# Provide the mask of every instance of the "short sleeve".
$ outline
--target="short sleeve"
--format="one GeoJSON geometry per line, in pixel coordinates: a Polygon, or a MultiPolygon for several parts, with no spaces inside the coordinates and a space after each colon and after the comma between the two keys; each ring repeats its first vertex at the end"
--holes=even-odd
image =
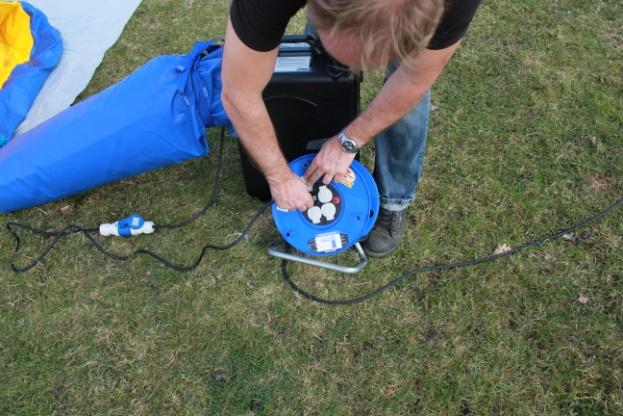
{"type": "Polygon", "coordinates": [[[278,46],[289,21],[305,4],[305,0],[233,0],[230,9],[230,16],[233,28],[238,36],[245,45],[254,50],[263,52],[271,50],[278,46]]]}
{"type": "Polygon", "coordinates": [[[481,0],[450,0],[443,15],[435,33],[426,48],[436,50],[443,49],[452,45],[459,41],[465,35],[472,20],[480,4],[481,0]]]}

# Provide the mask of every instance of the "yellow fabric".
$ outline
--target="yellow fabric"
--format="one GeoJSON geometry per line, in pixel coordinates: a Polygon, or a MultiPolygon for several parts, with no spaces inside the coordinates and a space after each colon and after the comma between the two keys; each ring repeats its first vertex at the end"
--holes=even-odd
{"type": "Polygon", "coordinates": [[[0,0],[0,89],[2,87],[16,66],[28,61],[34,44],[34,40],[30,28],[30,17],[24,10],[19,2],[8,2],[0,0]]]}

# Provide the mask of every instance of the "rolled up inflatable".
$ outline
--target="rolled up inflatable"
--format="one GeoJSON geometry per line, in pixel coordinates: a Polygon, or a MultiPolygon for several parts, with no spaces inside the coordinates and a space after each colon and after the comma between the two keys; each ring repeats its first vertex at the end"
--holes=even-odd
{"type": "Polygon", "coordinates": [[[0,0],[0,148],[6,144],[12,137],[18,125],[23,121],[49,75],[58,64],[62,56],[63,46],[61,35],[55,28],[50,25],[46,16],[40,11],[26,2],[9,2],[0,0]]]}
{"type": "Polygon", "coordinates": [[[5,213],[42,204],[82,192],[109,182],[208,154],[205,128],[213,126],[231,126],[220,100],[222,47],[211,42],[201,42],[187,55],[172,55],[155,58],[119,83],[83,101],[12,141],[0,150],[0,211],[5,213]]]}

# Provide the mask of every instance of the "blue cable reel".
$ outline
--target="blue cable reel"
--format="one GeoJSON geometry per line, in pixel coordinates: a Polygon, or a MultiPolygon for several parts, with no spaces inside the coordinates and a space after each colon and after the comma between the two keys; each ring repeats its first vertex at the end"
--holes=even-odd
{"type": "MultiPolygon", "coordinates": [[[[310,190],[315,206],[303,212],[298,210],[286,211],[272,204],[272,214],[276,226],[285,241],[304,255],[297,255],[281,249],[280,245],[272,245],[267,252],[273,256],[345,273],[357,273],[365,267],[368,260],[359,242],[368,235],[374,225],[379,212],[380,200],[378,189],[372,175],[359,161],[353,161],[347,175],[339,182],[332,181],[328,186],[319,181],[310,190]],[[361,259],[356,266],[346,266],[311,258],[308,256],[320,257],[334,256],[344,252],[354,246],[358,252],[361,259]]],[[[302,177],[316,155],[310,154],[298,158],[289,164],[295,174],[302,177]]]]}

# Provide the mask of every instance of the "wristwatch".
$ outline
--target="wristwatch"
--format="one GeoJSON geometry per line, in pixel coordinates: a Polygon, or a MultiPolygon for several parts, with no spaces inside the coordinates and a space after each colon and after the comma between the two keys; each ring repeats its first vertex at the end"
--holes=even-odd
{"type": "Polygon", "coordinates": [[[338,137],[342,150],[347,153],[357,153],[359,150],[359,146],[358,146],[356,141],[346,135],[344,131],[341,131],[338,135],[338,137]]]}

